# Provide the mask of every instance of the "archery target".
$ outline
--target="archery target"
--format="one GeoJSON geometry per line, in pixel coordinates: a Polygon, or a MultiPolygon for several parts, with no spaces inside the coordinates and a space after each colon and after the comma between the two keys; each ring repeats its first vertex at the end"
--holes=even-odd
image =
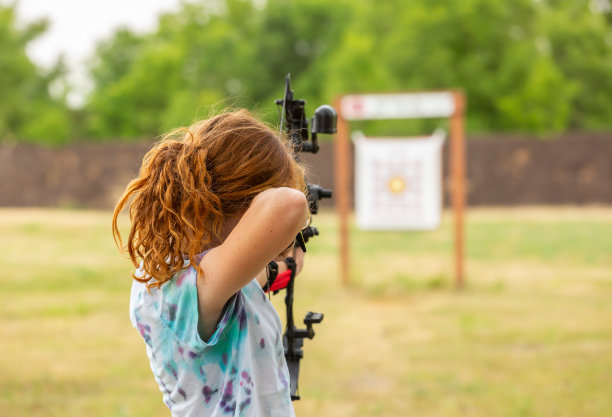
{"type": "Polygon", "coordinates": [[[437,131],[433,136],[414,138],[372,138],[358,137],[354,139],[356,153],[355,170],[355,204],[357,224],[359,228],[367,230],[383,229],[412,230],[424,230],[437,228],[440,224],[441,212],[441,148],[444,141],[444,135],[437,131]]]}

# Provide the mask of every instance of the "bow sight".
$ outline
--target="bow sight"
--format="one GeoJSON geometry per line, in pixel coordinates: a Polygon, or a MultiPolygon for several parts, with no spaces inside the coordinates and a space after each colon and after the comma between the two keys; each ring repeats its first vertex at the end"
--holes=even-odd
{"type": "MultiPolygon", "coordinates": [[[[311,121],[311,131],[308,130],[308,121],[305,115],[305,100],[295,100],[290,85],[290,74],[286,74],[284,98],[274,101],[278,105],[282,107],[280,126],[281,134],[284,129],[291,142],[295,152],[296,160],[299,160],[299,152],[317,153],[319,149],[317,134],[331,134],[336,133],[337,114],[334,108],[328,105],[323,105],[317,108],[311,121]]],[[[305,329],[296,328],[293,316],[293,296],[295,273],[295,262],[291,257],[286,260],[291,273],[290,279],[286,288],[285,304],[287,313],[286,328],[283,339],[286,360],[289,367],[291,396],[292,400],[300,399],[298,392],[299,362],[303,355],[302,347],[304,338],[312,339],[315,335],[312,324],[320,323],[324,317],[322,313],[308,312],[304,319],[305,329]]],[[[309,208],[312,214],[318,214],[318,201],[322,198],[331,198],[332,190],[324,189],[317,185],[307,183],[309,208]]],[[[298,235],[297,241],[305,252],[305,244],[309,238],[319,234],[318,230],[310,225],[298,235]]]]}

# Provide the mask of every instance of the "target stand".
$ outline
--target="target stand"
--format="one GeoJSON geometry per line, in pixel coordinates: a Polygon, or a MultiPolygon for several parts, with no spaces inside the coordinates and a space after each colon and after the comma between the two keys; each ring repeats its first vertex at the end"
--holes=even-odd
{"type": "MultiPolygon", "coordinates": [[[[338,128],[335,140],[335,193],[340,225],[340,267],[342,283],[348,286],[350,278],[350,257],[348,220],[351,209],[352,196],[350,178],[352,163],[350,156],[350,122],[360,120],[429,118],[450,118],[450,130],[451,195],[454,217],[454,259],[455,287],[460,288],[465,285],[464,271],[465,158],[464,119],[465,101],[463,93],[458,91],[433,91],[425,92],[381,94],[351,94],[339,97],[336,101],[338,112],[338,128]]],[[[375,161],[369,171],[356,173],[366,184],[366,190],[357,193],[356,204],[359,208],[357,222],[360,227],[366,229],[389,229],[397,227],[385,222],[394,216],[377,215],[377,204],[386,204],[385,209],[397,210],[400,229],[432,229],[438,226],[441,206],[441,193],[430,190],[419,184],[432,184],[432,180],[441,183],[440,170],[420,166],[418,159],[419,147],[413,145],[413,151],[395,151],[395,155],[384,157],[385,162],[375,161]],[[381,199],[365,198],[370,190],[386,188],[387,194],[381,199]],[[418,176],[429,175],[428,183],[418,176]]],[[[369,139],[355,137],[357,162],[378,152],[381,156],[383,142],[394,139],[369,139]]],[[[417,141],[437,141],[441,147],[440,133],[436,132],[431,137],[410,139],[415,145],[417,141]]]]}

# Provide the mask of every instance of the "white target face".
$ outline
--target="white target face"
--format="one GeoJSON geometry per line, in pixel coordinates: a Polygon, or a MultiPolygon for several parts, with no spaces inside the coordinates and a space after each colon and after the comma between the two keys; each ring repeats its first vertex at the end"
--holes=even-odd
{"type": "Polygon", "coordinates": [[[363,229],[434,229],[440,224],[441,203],[441,148],[443,137],[435,135],[427,138],[397,139],[382,139],[362,138],[355,140],[356,150],[356,210],[358,226],[363,229]]]}

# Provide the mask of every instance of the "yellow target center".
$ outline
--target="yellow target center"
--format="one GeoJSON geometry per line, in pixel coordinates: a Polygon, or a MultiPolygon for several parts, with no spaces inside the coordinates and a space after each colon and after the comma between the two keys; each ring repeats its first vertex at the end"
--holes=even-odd
{"type": "Polygon", "coordinates": [[[392,177],[388,182],[388,187],[391,192],[395,194],[399,194],[403,192],[406,188],[406,182],[403,178],[399,177],[392,177]]]}

